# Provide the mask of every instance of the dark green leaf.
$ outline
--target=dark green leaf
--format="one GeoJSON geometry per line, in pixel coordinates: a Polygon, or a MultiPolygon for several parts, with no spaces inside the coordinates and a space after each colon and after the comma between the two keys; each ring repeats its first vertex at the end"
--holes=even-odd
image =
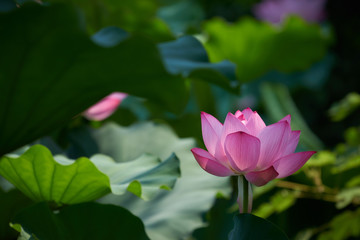
{"type": "Polygon", "coordinates": [[[162,7],[158,9],[157,13],[158,17],[159,17],[167,23],[174,34],[178,36],[185,34],[192,30],[196,30],[200,29],[200,25],[202,21],[205,17],[205,14],[203,9],[200,5],[198,1],[186,0],[182,0],[180,1],[176,1],[172,3],[170,1],[166,1],[167,6],[162,7]]]}
{"type": "Polygon", "coordinates": [[[26,197],[19,191],[15,189],[13,189],[7,192],[3,192],[0,187],[0,239],[15,239],[18,234],[14,230],[10,228],[9,224],[12,218],[23,208],[31,204],[31,200],[26,197]]]}
{"type": "Polygon", "coordinates": [[[180,73],[186,77],[197,79],[204,79],[211,83],[216,84],[231,91],[236,91],[236,88],[232,89],[232,86],[238,86],[238,82],[236,80],[236,75],[235,73],[236,65],[228,61],[224,61],[214,64],[209,63],[208,55],[200,42],[191,36],[187,36],[179,38],[175,41],[158,44],[159,49],[163,57],[165,66],[170,73],[176,74],[180,73]]]}
{"type": "MultiPolygon", "coordinates": [[[[236,68],[235,64],[228,61],[224,61],[215,64],[210,62],[207,53],[202,45],[198,40],[191,36],[185,36],[173,41],[158,44],[158,48],[162,56],[166,68],[169,73],[176,74],[181,74],[185,77],[188,77],[196,79],[201,79],[218,85],[231,91],[235,91],[239,89],[233,87],[238,85],[235,72],[236,68]]],[[[119,28],[113,27],[108,27],[100,31],[93,36],[93,40],[100,45],[106,47],[112,47],[127,38],[129,34],[119,28]]]]}
{"type": "Polygon", "coordinates": [[[39,203],[24,210],[15,217],[12,221],[13,224],[20,224],[25,231],[30,234],[41,240],[76,240],[95,239],[93,240],[112,239],[126,240],[135,239],[148,239],[144,230],[144,226],[140,219],[135,216],[125,209],[111,205],[103,205],[95,203],[85,203],[64,207],[57,213],[52,212],[49,208],[46,203],[39,203]]]}
{"type": "Polygon", "coordinates": [[[173,39],[173,37],[168,27],[160,18],[156,17],[158,2],[157,0],[138,1],[128,0],[117,1],[109,0],[93,0],[90,2],[86,0],[45,0],[48,2],[56,2],[71,3],[78,7],[83,13],[86,19],[88,29],[90,33],[94,33],[105,27],[112,26],[119,27],[130,32],[138,32],[158,41],[165,41],[173,39]]]}
{"type": "Polygon", "coordinates": [[[264,219],[258,217],[251,214],[239,214],[234,217],[234,222],[235,222],[233,230],[229,233],[229,240],[250,240],[248,239],[255,240],[288,240],[288,238],[283,231],[276,226],[270,222],[264,219]]]}
{"type": "Polygon", "coordinates": [[[0,13],[3,12],[7,12],[12,10],[16,8],[16,2],[13,0],[3,0],[1,1],[0,2],[0,13]]]}
{"type": "Polygon", "coordinates": [[[97,45],[83,32],[82,22],[76,11],[72,8],[60,5],[54,5],[47,7],[28,4],[15,11],[0,15],[0,36],[0,88],[3,92],[0,96],[0,155],[10,152],[60,126],[109,93],[115,91],[120,91],[150,99],[167,109],[180,112],[185,105],[187,96],[185,82],[179,77],[168,74],[163,65],[157,48],[151,41],[137,37],[130,37],[111,48],[104,48],[97,45]]]}
{"type": "Polygon", "coordinates": [[[129,37],[129,33],[119,28],[115,27],[111,26],[113,27],[107,27],[102,29],[96,33],[92,36],[92,40],[99,45],[105,47],[113,47],[120,43],[122,41],[129,37]]]}

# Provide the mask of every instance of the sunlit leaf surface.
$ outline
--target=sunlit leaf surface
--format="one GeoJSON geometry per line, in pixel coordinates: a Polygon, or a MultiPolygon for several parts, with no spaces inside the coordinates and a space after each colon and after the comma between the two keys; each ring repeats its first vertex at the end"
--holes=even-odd
{"type": "Polygon", "coordinates": [[[75,161],[62,161],[61,164],[55,161],[51,153],[46,147],[39,145],[35,145],[19,157],[13,157],[5,156],[0,159],[0,174],[14,185],[21,191],[30,198],[35,201],[52,201],[59,205],[66,204],[72,204],[94,200],[110,192],[110,182],[108,176],[98,170],[94,164],[88,158],[80,158],[75,161]]]}
{"type": "Polygon", "coordinates": [[[0,161],[0,174],[4,177],[34,201],[47,201],[54,202],[59,205],[66,204],[72,204],[94,200],[110,192],[117,195],[125,194],[126,190],[140,197],[147,200],[151,198],[161,189],[171,190],[180,174],[179,161],[175,154],[162,161],[158,158],[148,154],[142,155],[132,161],[116,163],[112,158],[101,154],[95,155],[90,159],[82,157],[74,161],[65,157],[60,155],[53,157],[49,150],[45,147],[40,145],[34,145],[30,149],[20,156],[16,157],[5,156],[0,161]]]}

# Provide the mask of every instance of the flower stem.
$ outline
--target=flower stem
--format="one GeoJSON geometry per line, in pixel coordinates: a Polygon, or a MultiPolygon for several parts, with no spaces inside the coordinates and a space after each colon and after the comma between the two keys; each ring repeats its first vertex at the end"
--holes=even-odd
{"type": "Polygon", "coordinates": [[[244,179],[242,179],[243,185],[243,192],[244,196],[243,205],[243,209],[244,213],[247,213],[248,211],[248,203],[249,205],[248,198],[248,190],[249,192],[248,185],[249,185],[247,180],[244,175],[240,176],[244,179]]]}
{"type": "Polygon", "coordinates": [[[249,213],[251,212],[252,200],[252,192],[250,184],[247,180],[243,175],[242,175],[238,177],[238,199],[239,209],[241,213],[249,213]]]}

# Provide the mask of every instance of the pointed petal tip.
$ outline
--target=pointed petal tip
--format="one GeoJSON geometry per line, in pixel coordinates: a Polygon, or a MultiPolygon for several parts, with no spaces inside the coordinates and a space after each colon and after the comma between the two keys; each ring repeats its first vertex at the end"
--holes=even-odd
{"type": "Polygon", "coordinates": [[[285,117],[278,121],[279,122],[285,122],[283,121],[288,122],[288,124],[291,124],[291,115],[289,114],[290,115],[286,115],[285,117]]]}
{"type": "Polygon", "coordinates": [[[203,149],[199,148],[192,148],[191,151],[195,156],[195,154],[201,156],[208,158],[212,160],[215,160],[215,158],[207,151],[203,149]]]}
{"type": "Polygon", "coordinates": [[[216,118],[214,116],[204,111],[199,112],[201,113],[201,115],[200,113],[201,117],[205,117],[206,118],[211,117],[216,118]]]}
{"type": "Polygon", "coordinates": [[[197,148],[192,148],[191,151],[193,154],[196,160],[202,169],[211,174],[216,176],[223,177],[229,176],[234,174],[232,170],[226,167],[220,163],[208,152],[203,149],[197,148]]]}
{"type": "Polygon", "coordinates": [[[117,99],[122,100],[128,96],[128,95],[127,93],[119,92],[113,92],[113,93],[108,96],[108,97],[112,98],[116,98],[117,99]]]}
{"type": "Polygon", "coordinates": [[[243,115],[241,111],[239,110],[237,110],[234,115],[237,119],[238,118],[243,115]]]}
{"type": "Polygon", "coordinates": [[[279,174],[276,178],[283,178],[291,175],[298,171],[301,167],[303,167],[306,162],[317,152],[315,151],[308,151],[304,152],[299,152],[291,154],[288,155],[283,157],[276,161],[273,165],[276,170],[279,174]]]}
{"type": "Polygon", "coordinates": [[[246,126],[249,130],[252,135],[257,136],[266,126],[266,125],[260,116],[255,110],[248,120],[246,126]]]}
{"type": "Polygon", "coordinates": [[[200,149],[198,148],[192,148],[190,151],[193,153],[197,151],[197,149],[200,149]]]}
{"type": "Polygon", "coordinates": [[[209,114],[203,111],[200,112],[201,117],[205,116],[204,117],[209,114]]]}
{"type": "Polygon", "coordinates": [[[250,120],[248,119],[255,113],[251,110],[252,109],[248,107],[246,108],[241,112],[244,114],[244,115],[246,119],[246,120],[250,120]]]}
{"type": "Polygon", "coordinates": [[[316,152],[317,154],[317,151],[306,151],[302,152],[296,152],[299,154],[303,154],[304,156],[304,158],[310,159],[316,152]]]}
{"type": "Polygon", "coordinates": [[[313,155],[317,153],[317,151],[308,151],[310,155],[311,158],[313,155]]]}
{"type": "Polygon", "coordinates": [[[233,113],[229,112],[228,112],[226,116],[226,118],[229,116],[235,117],[235,115],[233,113]]]}
{"type": "MultiPolygon", "coordinates": [[[[290,121],[292,120],[288,119],[290,120],[283,120],[273,124],[271,125],[275,125],[277,124],[286,129],[287,129],[288,132],[291,132],[291,125],[290,121]]],[[[270,124],[269,126],[271,126],[270,124]]]]}
{"type": "Polygon", "coordinates": [[[201,114],[201,125],[203,140],[206,147],[210,154],[214,155],[218,144],[218,140],[220,139],[221,134],[223,125],[213,116],[207,113],[203,112],[201,114]]]}

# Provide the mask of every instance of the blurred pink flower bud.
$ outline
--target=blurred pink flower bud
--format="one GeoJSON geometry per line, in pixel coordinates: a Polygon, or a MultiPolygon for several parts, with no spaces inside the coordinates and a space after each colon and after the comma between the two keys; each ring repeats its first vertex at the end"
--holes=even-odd
{"type": "Polygon", "coordinates": [[[128,94],[119,92],[115,92],[107,96],[94,105],[87,109],[83,114],[87,119],[92,120],[100,121],[105,119],[115,112],[117,108],[120,104],[124,98],[125,98],[129,95],[128,94]]]}
{"type": "Polygon", "coordinates": [[[257,112],[248,108],[242,111],[238,111],[234,114],[228,113],[223,126],[215,117],[202,111],[201,117],[203,140],[208,151],[198,148],[194,148],[191,150],[195,158],[201,167],[209,173],[218,176],[243,175],[250,182],[257,186],[261,186],[273,179],[286,177],[294,173],[302,167],[315,152],[311,151],[294,153],[299,141],[300,131],[292,131],[290,125],[290,114],[278,122],[267,127],[257,112]]]}
{"type": "Polygon", "coordinates": [[[276,24],[282,23],[285,18],[289,15],[296,15],[301,17],[305,20],[309,22],[318,22],[324,19],[325,15],[324,9],[326,0],[265,0],[254,7],[254,13],[257,18],[262,20],[276,24]]]}

